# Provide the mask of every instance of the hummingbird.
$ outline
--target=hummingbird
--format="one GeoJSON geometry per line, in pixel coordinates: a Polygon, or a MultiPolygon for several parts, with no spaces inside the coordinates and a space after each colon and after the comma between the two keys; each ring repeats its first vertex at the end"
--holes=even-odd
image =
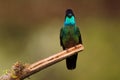
{"type": "MultiPolygon", "coordinates": [[[[67,50],[69,48],[74,46],[78,44],[82,44],[82,40],[79,28],[76,26],[76,22],[74,13],[73,13],[72,9],[67,9],[66,12],[64,22],[64,24],[60,31],[60,45],[62,46],[63,50],[67,50]]],[[[71,56],[66,58],[66,66],[68,70],[72,70],[76,68],[76,65],[78,53],[75,54],[71,56]]]]}

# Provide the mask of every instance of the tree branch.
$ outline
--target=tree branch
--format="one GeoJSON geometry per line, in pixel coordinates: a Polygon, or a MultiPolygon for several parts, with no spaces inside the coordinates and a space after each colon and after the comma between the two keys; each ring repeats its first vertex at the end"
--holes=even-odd
{"type": "Polygon", "coordinates": [[[60,52],[49,57],[42,60],[36,62],[30,65],[28,64],[24,64],[20,62],[16,62],[13,66],[11,70],[9,71],[4,75],[0,77],[0,80],[22,80],[29,77],[29,76],[38,72],[46,68],[47,67],[48,67],[56,63],[61,61],[74,54],[77,52],[79,52],[83,50],[84,48],[84,46],[80,44],[78,45],[77,45],[73,47],[66,50],[60,52]]]}

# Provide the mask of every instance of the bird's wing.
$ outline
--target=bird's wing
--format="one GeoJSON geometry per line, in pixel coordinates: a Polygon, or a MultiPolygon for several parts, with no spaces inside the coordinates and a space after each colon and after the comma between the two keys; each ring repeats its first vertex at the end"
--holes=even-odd
{"type": "Polygon", "coordinates": [[[78,26],[76,30],[77,30],[77,33],[79,37],[79,43],[82,44],[82,41],[81,34],[78,26]]]}
{"type": "Polygon", "coordinates": [[[63,46],[62,37],[63,39],[63,28],[61,28],[60,33],[60,45],[63,46]]]}

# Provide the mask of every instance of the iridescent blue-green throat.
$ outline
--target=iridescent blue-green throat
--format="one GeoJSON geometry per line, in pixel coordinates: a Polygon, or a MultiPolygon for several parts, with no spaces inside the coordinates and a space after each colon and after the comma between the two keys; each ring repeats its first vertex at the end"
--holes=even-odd
{"type": "Polygon", "coordinates": [[[65,17],[64,26],[75,26],[76,23],[75,18],[74,16],[69,17],[67,16],[65,17]]]}

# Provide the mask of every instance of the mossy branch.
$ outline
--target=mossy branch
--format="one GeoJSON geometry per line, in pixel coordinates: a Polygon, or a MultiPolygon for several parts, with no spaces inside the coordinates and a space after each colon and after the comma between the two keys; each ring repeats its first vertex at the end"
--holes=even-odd
{"type": "Polygon", "coordinates": [[[17,62],[13,65],[11,70],[6,73],[6,74],[1,76],[0,79],[1,80],[22,80],[26,78],[29,78],[29,76],[38,72],[46,68],[47,67],[48,67],[56,63],[61,61],[74,54],[77,52],[79,52],[83,50],[84,48],[84,46],[80,44],[78,45],[77,45],[66,50],[60,52],[49,57],[42,60],[36,62],[32,64],[24,64],[20,62],[17,62]]]}

